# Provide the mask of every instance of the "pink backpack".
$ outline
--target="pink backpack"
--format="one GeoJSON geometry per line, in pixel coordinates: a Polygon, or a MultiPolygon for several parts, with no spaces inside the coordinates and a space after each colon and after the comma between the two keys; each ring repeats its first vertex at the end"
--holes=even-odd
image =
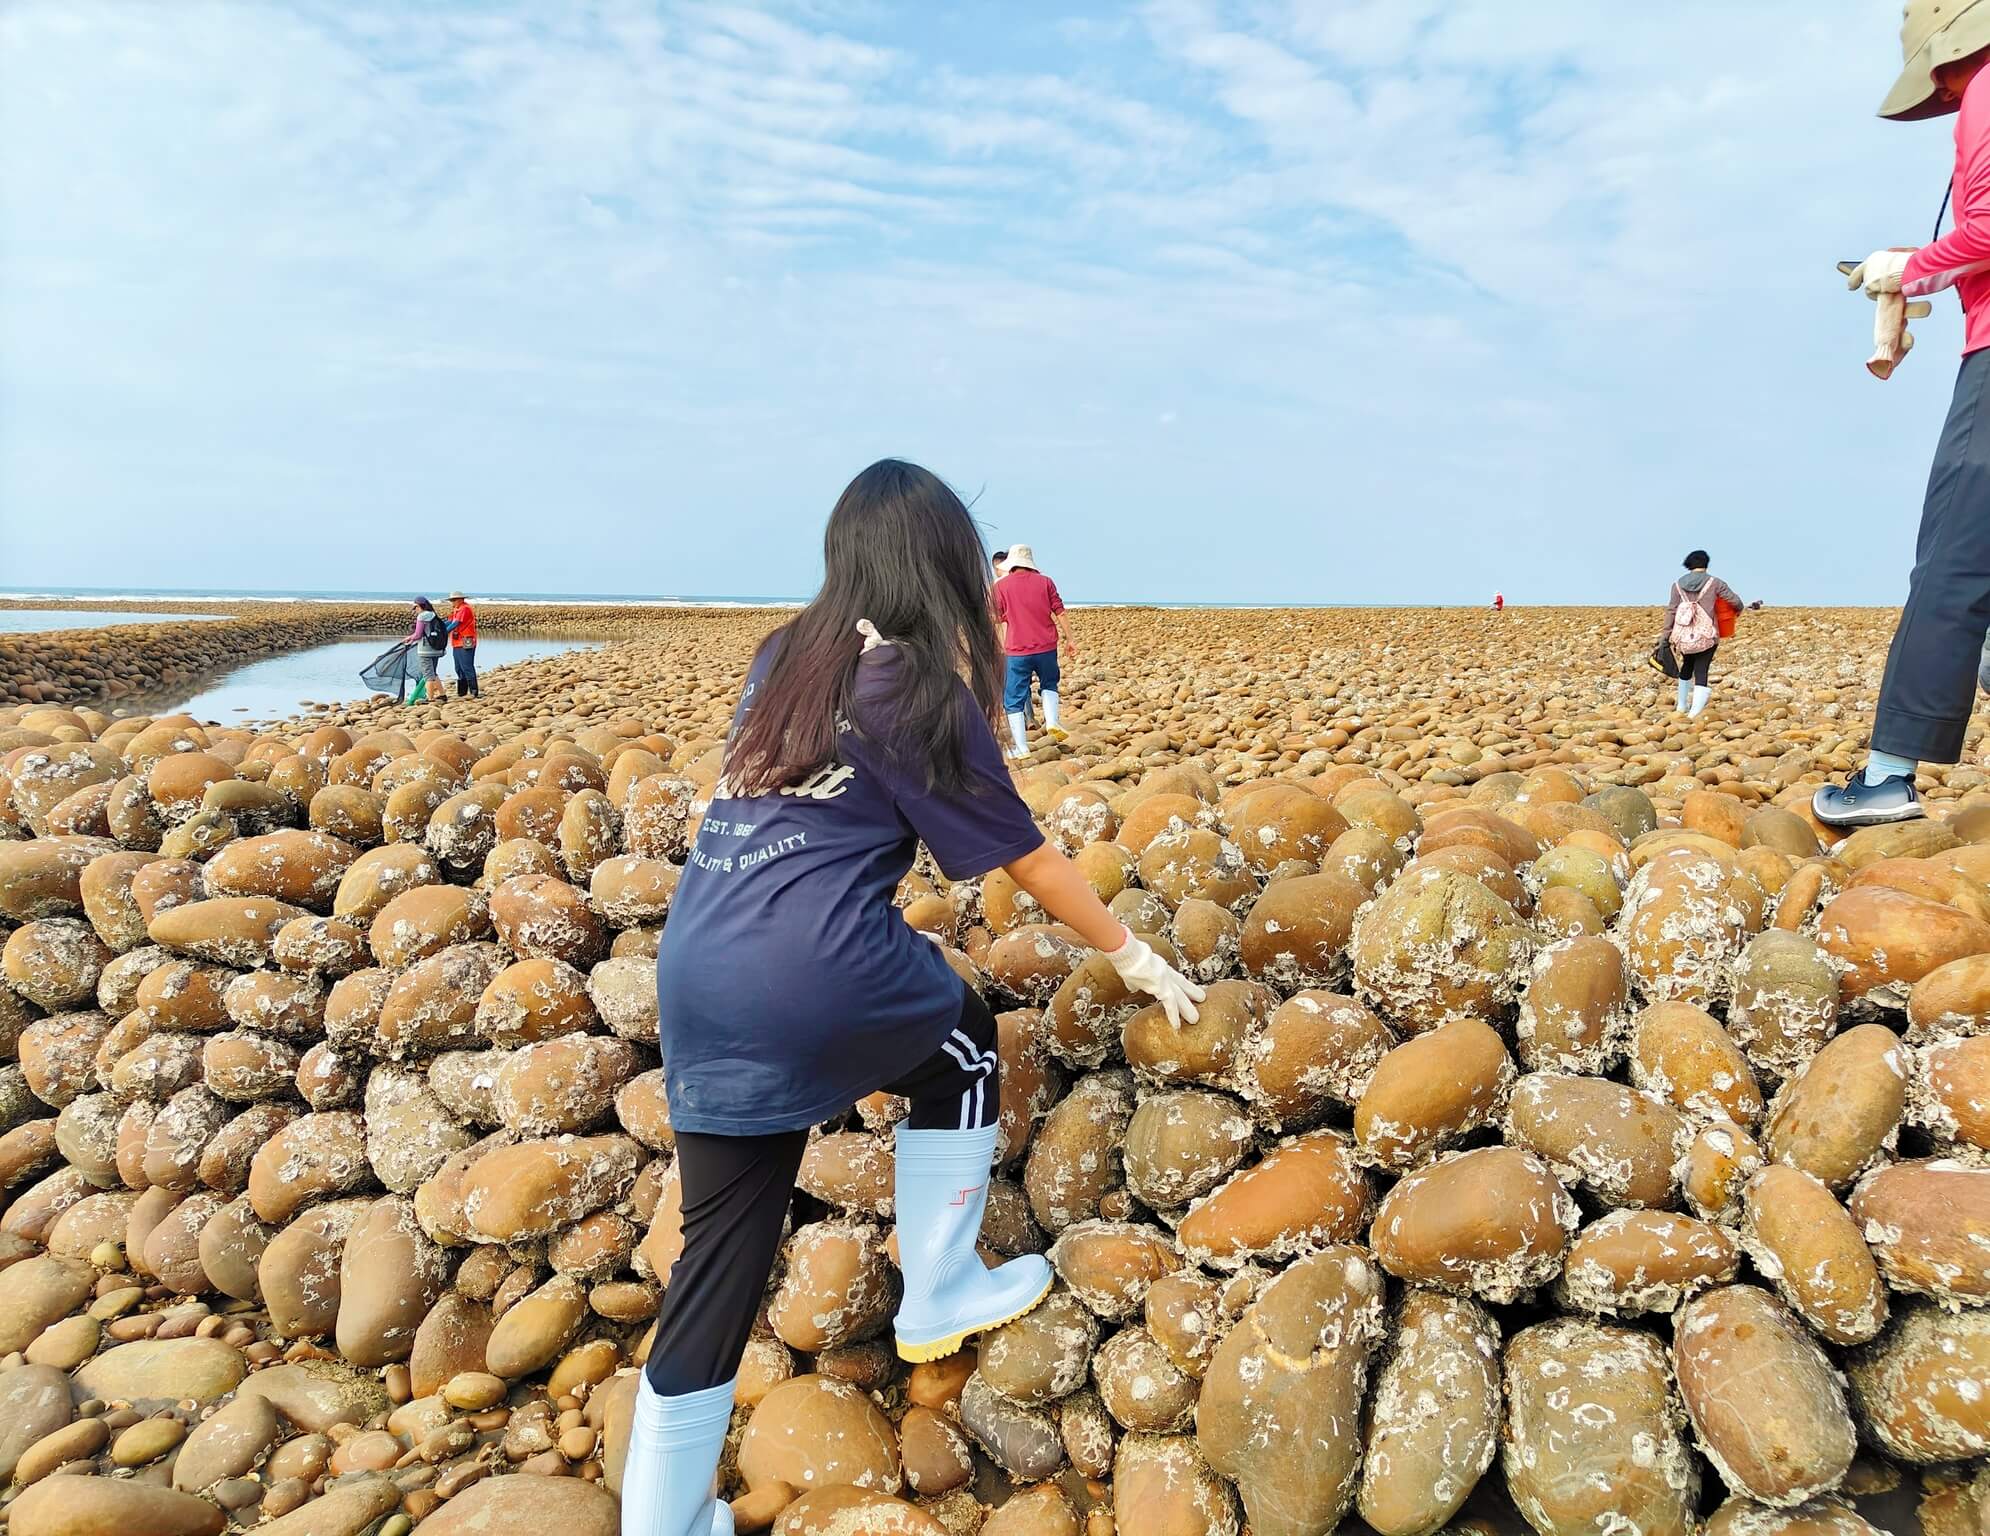
{"type": "Polygon", "coordinates": [[[1695,655],[1715,648],[1720,637],[1716,620],[1692,595],[1687,594],[1675,584],[1673,591],[1678,600],[1673,615],[1669,635],[1671,646],[1682,655],[1695,655]]]}

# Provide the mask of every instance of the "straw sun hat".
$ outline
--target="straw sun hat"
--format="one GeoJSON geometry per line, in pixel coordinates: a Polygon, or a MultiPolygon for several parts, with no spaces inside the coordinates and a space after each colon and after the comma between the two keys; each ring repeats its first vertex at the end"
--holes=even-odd
{"type": "Polygon", "coordinates": [[[1879,110],[1879,116],[1900,121],[1917,121],[1954,112],[1958,105],[1937,93],[1933,72],[1940,66],[1954,62],[1990,46],[1990,0],[1906,0],[1902,30],[1903,70],[1879,110]]]}

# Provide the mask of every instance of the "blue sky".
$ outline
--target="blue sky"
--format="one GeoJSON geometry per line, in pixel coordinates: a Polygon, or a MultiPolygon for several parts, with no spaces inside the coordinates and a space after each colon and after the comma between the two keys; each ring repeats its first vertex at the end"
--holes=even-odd
{"type": "Polygon", "coordinates": [[[977,500],[994,544],[1026,539],[1073,598],[1258,601],[1657,601],[1685,549],[1703,543],[1743,595],[1782,601],[1897,602],[1904,593],[1922,485],[1954,375],[1961,319],[1946,298],[1891,384],[1866,378],[1870,308],[1843,291],[1833,261],[1927,238],[1951,163],[1950,122],[1894,126],[1872,116],[1898,66],[1898,0],[1688,0],[1638,7],[1569,0],[1166,0],[1096,7],[1025,0],[495,4],[17,0],[0,10],[0,589],[44,584],[805,595],[818,575],[820,522],[850,474],[885,453],[921,460],[977,500]]]}

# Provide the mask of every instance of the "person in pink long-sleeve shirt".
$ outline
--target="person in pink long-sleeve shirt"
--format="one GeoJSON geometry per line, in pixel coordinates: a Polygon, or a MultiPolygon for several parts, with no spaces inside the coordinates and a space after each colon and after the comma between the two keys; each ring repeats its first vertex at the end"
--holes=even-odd
{"type": "Polygon", "coordinates": [[[1906,67],[1881,109],[1881,116],[1910,122],[1956,112],[1954,171],[1950,187],[1955,226],[1925,247],[1879,250],[1851,272],[1851,284],[1874,298],[1897,292],[1912,300],[1955,288],[1966,316],[1963,361],[1927,488],[1907,600],[1891,644],[1864,767],[1845,784],[1818,789],[1811,806],[1819,822],[1850,828],[1921,816],[1915,781],[1921,763],[1957,763],[1974,700],[1977,664],[1990,623],[1990,69],[1990,0],[1908,0],[1902,36],[1906,67]]]}

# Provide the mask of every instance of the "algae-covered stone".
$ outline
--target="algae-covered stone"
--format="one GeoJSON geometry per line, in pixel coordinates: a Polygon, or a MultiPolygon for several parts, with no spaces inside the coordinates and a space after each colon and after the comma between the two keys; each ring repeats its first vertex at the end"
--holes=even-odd
{"type": "Polygon", "coordinates": [[[874,1228],[855,1222],[832,1221],[807,1224],[795,1232],[787,1247],[787,1269],[768,1309],[770,1325],[784,1342],[805,1353],[815,1353],[864,1338],[880,1329],[897,1303],[893,1276],[874,1228]]]}
{"type": "Polygon", "coordinates": [[[1392,1320],[1393,1326],[1368,1404],[1357,1504],[1360,1516],[1382,1536],[1423,1536],[1440,1528],[1457,1512],[1492,1462],[1501,1429],[1500,1332],[1492,1317],[1474,1302],[1429,1291],[1406,1292],[1392,1320]]]}
{"type": "Polygon", "coordinates": [[[1123,1169],[1119,1150],[1135,1107],[1131,1076],[1124,1072],[1099,1072],[1081,1079],[1040,1125],[1031,1145],[1023,1179],[1034,1218],[1053,1235],[1073,1224],[1099,1216],[1101,1201],[1122,1183],[1123,1169]]]}
{"type": "Polygon", "coordinates": [[[1252,1530],[1260,1536],[1315,1536],[1333,1529],[1352,1503],[1360,1456],[1360,1411],[1371,1357],[1383,1335],[1383,1278],[1360,1249],[1339,1246],[1302,1259],[1271,1283],[1218,1346],[1204,1379],[1196,1414],[1197,1441],[1212,1467],[1238,1485],[1252,1530]]]}
{"type": "Polygon", "coordinates": [[[1535,954],[1516,1024],[1517,1055],[1528,1069],[1599,1074],[1611,1069],[1623,1055],[1630,1032],[1631,1016],[1629,978],[1620,949],[1602,937],[1583,935],[1548,946],[1535,954]]]}
{"type": "Polygon", "coordinates": [[[1923,1302],[1904,1306],[1881,1336],[1850,1358],[1849,1382],[1862,1426],[1888,1455],[1914,1465],[1940,1464],[1990,1454],[1990,1313],[1977,1307],[1957,1312],[1923,1302]]]}
{"type": "Polygon", "coordinates": [[[1567,1309],[1590,1314],[1628,1316],[1652,1312],[1669,1314],[1692,1295],[1735,1278],[1740,1254],[1733,1236],[1708,1222],[1670,1212],[1643,1210],[1613,1210],[1583,1229],[1570,1248],[1555,1299],[1567,1309]]]}
{"type": "Polygon", "coordinates": [[[1145,1100],[1135,1112],[1127,1130],[1123,1152],[1128,1186],[1146,1204],[1162,1209],[1182,1206],[1213,1189],[1241,1163],[1252,1142],[1253,1128],[1234,1098],[1206,1091],[1188,1090],[1159,1093],[1145,1100]]]}
{"type": "Polygon", "coordinates": [[[1834,1033],[1838,1020],[1839,984],[1835,966],[1817,943],[1806,935],[1773,928],[1751,938],[1734,964],[1732,998],[1727,1015],[1728,1032],[1758,1072],[1772,1079],[1788,1078],[1801,1070],[1834,1033]]]}
{"type": "Polygon", "coordinates": [[[1558,1319],[1520,1331],[1507,1345],[1503,1367],[1508,1409],[1503,1465],[1509,1491],[1522,1514],[1541,1536],[1567,1536],[1621,1527],[1659,1536],[1692,1536],[1697,1529],[1698,1469],[1684,1439],[1685,1420],[1663,1347],[1646,1333],[1573,1319],[1558,1319]]]}
{"type": "Polygon", "coordinates": [[[1386,1017],[1414,1031],[1430,1029],[1458,1014],[1498,1018],[1517,1000],[1532,954],[1532,943],[1513,908],[1478,881],[1451,869],[1408,870],[1360,917],[1352,944],[1357,987],[1386,1017]]]}
{"type": "Polygon", "coordinates": [[[902,1485],[897,1440],[890,1422],[865,1393],[846,1382],[819,1375],[796,1376],[773,1387],[754,1411],[738,1448],[738,1471],[750,1489],[782,1482],[795,1489],[849,1486],[893,1493],[902,1485]]]}
{"type": "Polygon", "coordinates": [[[1368,1216],[1371,1188],[1346,1139],[1334,1131],[1320,1131],[1296,1137],[1273,1148],[1260,1162],[1243,1170],[1193,1205],[1177,1230],[1184,1250],[1197,1261],[1223,1270],[1255,1259],[1283,1260],[1355,1238],[1368,1216]]]}
{"type": "Polygon", "coordinates": [[[1776,1094],[1763,1129],[1763,1145],[1771,1159],[1803,1169],[1834,1190],[1842,1190],[1893,1152],[1905,1112],[1910,1061],[1909,1049],[1884,1025],[1870,1024],[1851,1029],[1831,1040],[1776,1094]]]}
{"type": "Polygon", "coordinates": [[[990,1387],[1013,1401],[1025,1404],[1044,1404],[1066,1396],[1083,1386],[1100,1331],[1093,1314],[1072,1292],[1056,1290],[1031,1312],[983,1335],[978,1350],[978,1370],[990,1387]]]}
{"type": "Polygon", "coordinates": [[[1133,1434],[1122,1440],[1114,1464],[1112,1508],[1116,1529],[1145,1536],[1238,1536],[1240,1526],[1234,1493],[1206,1462],[1195,1437],[1133,1434]]]}
{"type": "Polygon", "coordinates": [[[1381,1059],[1354,1110],[1357,1155],[1366,1163],[1390,1171],[1401,1171],[1420,1163],[1497,1118],[1515,1079],[1514,1067],[1498,1034],[1482,1020],[1459,1018],[1399,1045],[1381,1059]]]}
{"type": "Polygon", "coordinates": [[[1679,1391],[1703,1451],[1731,1491],[1780,1507],[1793,1506],[1836,1487],[1854,1458],[1856,1438],[1839,1376],[1795,1316],[1767,1292],[1752,1286],[1732,1284],[1693,1299],[1675,1316],[1673,1356],[1679,1391]]]}
{"type": "Polygon", "coordinates": [[[1849,1346],[1867,1342],[1883,1327],[1888,1311],[1886,1292],[1872,1254],[1853,1219],[1821,1182],[1796,1168],[1776,1164],[1759,1171],[1743,1189],[1742,1243],[1759,1272],[1774,1285],[1780,1297],[1821,1337],[1834,1345],[1849,1346]]]}
{"type": "Polygon", "coordinates": [[[1147,1224],[1092,1220],[1065,1227],[1047,1254],[1059,1277],[1096,1315],[1113,1321],[1138,1314],[1153,1284],[1180,1266],[1181,1255],[1174,1242],[1161,1231],[1147,1224]]]}
{"type": "Polygon", "coordinates": [[[1577,1206],[1542,1159],[1517,1147],[1491,1147],[1451,1154],[1402,1178],[1378,1208],[1369,1234],[1375,1257],[1385,1270],[1406,1281],[1504,1304],[1557,1277],[1578,1221],[1577,1206]]]}
{"type": "Polygon", "coordinates": [[[1888,1285],[1895,1290],[1928,1295],[1949,1304],[1980,1305],[1990,1301],[1990,1171],[1945,1160],[1894,1163],[1874,1169],[1853,1190],[1848,1205],[1888,1285]]]}
{"type": "Polygon", "coordinates": [[[1674,1168],[1691,1135],[1691,1123],[1670,1107],[1605,1079],[1536,1072],[1520,1079],[1511,1093],[1504,1130],[1508,1144],[1538,1154],[1571,1184],[1578,1184],[1612,1207],[1656,1207],[1670,1204],[1676,1187],[1674,1168]]]}

